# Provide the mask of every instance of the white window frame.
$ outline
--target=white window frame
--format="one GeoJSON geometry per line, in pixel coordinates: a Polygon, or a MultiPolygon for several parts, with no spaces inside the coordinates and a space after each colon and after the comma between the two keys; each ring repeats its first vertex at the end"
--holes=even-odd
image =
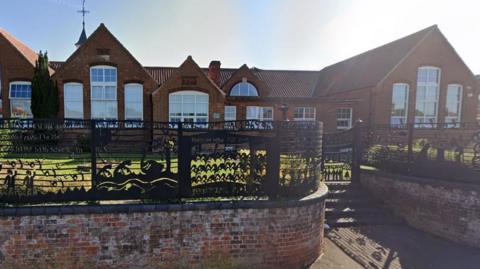
{"type": "Polygon", "coordinates": [[[63,96],[64,102],[64,118],[75,119],[82,119],[84,118],[83,103],[83,85],[82,83],[74,82],[67,82],[69,83],[64,83],[63,88],[64,86],[64,92],[63,96]],[[81,111],[81,115],[83,115],[79,118],[73,117],[69,117],[67,114],[67,112],[66,107],[67,107],[69,103],[80,103],[81,111]],[[66,90],[68,86],[79,86],[81,91],[80,100],[69,100],[69,98],[67,98],[66,90]]]}
{"type": "Polygon", "coordinates": [[[192,118],[194,123],[198,123],[198,119],[205,119],[205,122],[208,122],[209,116],[209,108],[210,102],[209,104],[210,99],[208,94],[200,91],[184,90],[185,91],[180,91],[174,92],[169,94],[169,119],[170,123],[175,121],[171,118],[177,119],[175,118],[179,118],[182,123],[186,120],[184,119],[188,119],[192,118]],[[185,116],[183,110],[184,102],[183,100],[184,96],[195,96],[195,106],[197,103],[197,97],[200,96],[205,96],[208,98],[206,99],[207,111],[206,116],[201,116],[197,115],[196,105],[195,107],[194,105],[194,115],[192,116],[185,116]],[[182,101],[179,103],[181,108],[181,115],[173,115],[172,117],[172,108],[171,103],[172,105],[171,98],[173,96],[181,96],[182,101]]]}
{"type": "Polygon", "coordinates": [[[405,83],[394,83],[392,87],[392,107],[391,111],[390,124],[393,125],[398,125],[398,123],[394,123],[394,119],[400,119],[402,123],[399,124],[402,125],[407,124],[408,117],[409,95],[410,87],[409,89],[409,84],[405,83]],[[394,102],[394,92],[397,86],[405,87],[402,89],[406,89],[405,98],[403,101],[405,108],[405,114],[402,116],[396,116],[392,115],[394,107],[393,108],[394,102]]]}
{"type": "Polygon", "coordinates": [[[256,86],[251,83],[247,81],[237,82],[231,89],[230,92],[230,96],[239,97],[258,97],[259,95],[258,88],[257,90],[256,86]],[[246,85],[247,89],[247,94],[241,94],[241,87],[246,85]],[[238,94],[237,92],[238,90],[238,94]]]}
{"type": "Polygon", "coordinates": [[[337,108],[335,112],[336,114],[336,125],[338,130],[347,130],[352,128],[353,109],[350,107],[339,107],[341,108],[337,108]],[[339,118],[338,115],[339,110],[349,110],[349,118],[339,118]],[[348,124],[347,126],[340,126],[338,125],[339,121],[345,122],[346,120],[348,124]]]}
{"type": "MultiPolygon", "coordinates": [[[[433,66],[422,66],[417,69],[417,87],[415,107],[415,119],[414,117],[415,126],[421,128],[431,128],[435,127],[438,121],[438,117],[439,111],[438,112],[439,104],[440,87],[441,81],[441,69],[437,67],[433,66]],[[425,115],[421,116],[416,116],[417,107],[419,104],[419,87],[425,87],[425,98],[428,92],[428,88],[436,85],[436,94],[434,102],[435,102],[435,114],[434,118],[425,115]],[[419,82],[419,78],[418,74],[421,69],[434,69],[438,71],[438,77],[436,83],[428,82],[423,82],[419,82]],[[433,124],[426,119],[434,119],[433,124]]],[[[423,108],[424,112],[427,104],[433,101],[425,99],[422,104],[423,104],[423,108]]]]}
{"type": "Polygon", "coordinates": [[[237,111],[236,106],[225,106],[224,109],[224,121],[236,121],[236,117],[237,111]],[[232,111],[226,111],[230,109],[232,111]],[[233,116],[230,115],[233,114],[233,116]]]}
{"type": "MultiPolygon", "coordinates": [[[[103,65],[90,66],[90,96],[91,106],[90,110],[92,119],[107,120],[118,120],[118,91],[117,87],[118,79],[118,71],[116,67],[103,65]],[[102,70],[112,69],[116,70],[116,81],[102,81],[104,82],[93,81],[92,72],[93,69],[104,69],[102,70]],[[111,103],[115,105],[115,113],[114,117],[106,117],[106,114],[102,117],[94,117],[94,110],[97,106],[101,107],[105,107],[107,103],[111,103]],[[94,87],[102,87],[102,98],[94,98],[93,91],[94,87]],[[114,87],[114,91],[115,95],[113,98],[106,98],[106,91],[107,87],[114,87]]],[[[105,79],[105,74],[103,76],[105,79]]]]}
{"type": "MultiPolygon", "coordinates": [[[[32,118],[33,116],[33,114],[31,110],[31,97],[30,98],[16,97],[12,97],[11,92],[12,94],[12,85],[30,85],[31,87],[32,83],[29,81],[13,81],[9,83],[9,90],[10,110],[10,114],[12,118],[13,116],[13,103],[12,101],[22,100],[26,100],[29,104],[28,108],[29,108],[30,115],[27,115],[19,118],[32,118]]],[[[29,95],[31,96],[32,93],[29,95]]]]}
{"type": "Polygon", "coordinates": [[[452,128],[459,128],[460,126],[462,114],[463,96],[463,87],[461,84],[457,84],[453,83],[455,84],[448,84],[447,86],[446,101],[445,108],[447,115],[446,113],[445,120],[446,126],[452,128]],[[459,100],[456,100],[455,102],[457,106],[458,114],[456,117],[448,116],[448,113],[447,106],[449,102],[448,97],[449,99],[448,91],[449,93],[450,87],[458,87],[459,93],[459,100]]]}
{"type": "Polygon", "coordinates": [[[294,110],[294,121],[315,121],[316,119],[316,108],[314,107],[295,107],[294,110]],[[307,109],[313,109],[313,118],[309,117],[306,117],[307,113],[306,112],[307,109]],[[301,115],[302,113],[302,117],[296,117],[297,111],[297,109],[302,110],[301,115]]]}
{"type": "Polygon", "coordinates": [[[124,90],[125,120],[128,121],[143,121],[144,117],[143,104],[143,85],[139,83],[129,83],[124,85],[124,90]],[[134,104],[140,107],[141,114],[140,118],[131,116],[132,115],[128,115],[128,108],[127,110],[128,105],[132,105],[134,104]],[[126,92],[132,90],[140,90],[140,94],[141,94],[139,101],[137,100],[127,100],[129,99],[127,94],[128,93],[126,92]]]}
{"type": "Polygon", "coordinates": [[[273,107],[252,106],[247,106],[246,109],[246,120],[252,120],[269,121],[273,121],[274,117],[274,111],[273,107]],[[272,113],[272,117],[270,118],[265,118],[264,115],[266,109],[270,109],[272,113]],[[249,109],[254,109],[255,111],[254,115],[253,116],[248,114],[249,109]]]}

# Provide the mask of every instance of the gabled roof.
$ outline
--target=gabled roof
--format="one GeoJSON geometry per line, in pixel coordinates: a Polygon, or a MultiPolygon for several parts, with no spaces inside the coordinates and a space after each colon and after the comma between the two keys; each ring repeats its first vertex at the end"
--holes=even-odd
{"type": "MultiPolygon", "coordinates": [[[[251,68],[252,72],[269,87],[270,91],[268,97],[295,98],[312,97],[318,80],[319,71],[283,70],[267,70],[255,68],[251,68]]],[[[148,66],[143,68],[161,85],[179,68],[177,67],[162,67],[148,66]]],[[[230,78],[238,68],[221,68],[220,73],[220,85],[224,85],[230,78]]],[[[63,62],[54,61],[50,62],[50,66],[55,69],[60,68],[63,62]]],[[[208,68],[201,68],[206,76],[208,73],[208,68]]]]}
{"type": "MultiPolygon", "coordinates": [[[[256,68],[251,68],[252,72],[270,88],[270,91],[268,97],[311,97],[316,85],[319,72],[317,71],[303,71],[281,70],[264,70],[256,68]]],[[[178,68],[174,67],[154,67],[150,66],[145,68],[159,84],[163,84],[178,68]]],[[[220,73],[220,85],[224,85],[238,68],[221,68],[220,73]]],[[[202,70],[207,76],[208,68],[202,68],[202,70]]]]}
{"type": "MultiPolygon", "coordinates": [[[[38,59],[38,54],[33,50],[25,44],[16,38],[5,30],[1,28],[0,29],[0,35],[4,37],[34,68],[38,59]]],[[[49,72],[51,76],[54,72],[54,69],[51,67],[49,67],[49,72]]]]}
{"type": "Polygon", "coordinates": [[[93,41],[95,36],[102,34],[106,34],[112,38],[126,54],[128,56],[141,68],[146,72],[148,76],[151,76],[134,56],[130,52],[108,29],[102,22],[93,33],[88,37],[84,43],[80,46],[69,56],[65,62],[54,61],[50,63],[50,67],[54,69],[57,72],[61,71],[64,66],[74,59],[80,52],[86,48],[86,44],[93,41]]]}
{"type": "Polygon", "coordinates": [[[35,64],[38,58],[38,54],[25,44],[16,38],[5,30],[1,28],[0,29],[0,35],[2,35],[19,53],[33,66],[35,66],[35,64]]]}
{"type": "MultiPolygon", "coordinates": [[[[433,31],[437,31],[441,34],[437,26],[433,25],[420,31],[337,63],[326,67],[319,71],[272,70],[266,70],[255,68],[250,68],[251,72],[269,87],[268,97],[291,98],[307,98],[319,96],[326,96],[354,90],[374,87],[379,83],[391,72],[433,31]]],[[[162,85],[180,68],[176,67],[161,67],[149,66],[144,68],[159,85],[162,85]]],[[[220,68],[220,86],[223,87],[233,74],[239,70],[238,68],[220,68]]],[[[51,67],[55,69],[61,68],[63,62],[50,62],[51,67]]],[[[208,68],[201,68],[204,74],[208,75],[208,68]]],[[[228,92],[228,88],[223,90],[228,92]]]]}
{"type": "Polygon", "coordinates": [[[195,75],[198,74],[200,75],[201,79],[205,79],[210,85],[222,95],[226,95],[222,90],[214,81],[209,78],[207,73],[201,68],[198,65],[193,59],[192,56],[188,56],[184,62],[177,68],[171,71],[166,78],[161,77],[162,81],[164,79],[163,83],[152,93],[155,95],[161,91],[169,82],[173,82],[175,85],[175,78],[181,77],[183,75],[182,71],[186,70],[185,71],[195,75]]]}
{"type": "Polygon", "coordinates": [[[402,60],[406,58],[421,41],[431,32],[439,28],[435,25],[427,28],[397,40],[355,56],[322,69],[319,75],[318,84],[316,88],[316,95],[328,95],[357,89],[361,89],[375,86],[393,70],[402,60]]]}
{"type": "MultiPolygon", "coordinates": [[[[177,69],[178,71],[178,67],[170,67],[150,66],[144,67],[159,84],[163,84],[177,69]]],[[[220,85],[223,85],[231,76],[237,69],[229,68],[221,68],[220,73],[220,85]]],[[[201,68],[201,70],[206,74],[204,75],[208,75],[208,68],[201,68]]]]}

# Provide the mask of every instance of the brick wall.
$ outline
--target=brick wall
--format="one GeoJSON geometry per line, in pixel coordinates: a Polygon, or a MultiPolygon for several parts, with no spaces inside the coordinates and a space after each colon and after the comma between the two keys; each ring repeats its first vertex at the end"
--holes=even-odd
{"type": "Polygon", "coordinates": [[[462,122],[475,122],[475,113],[478,102],[475,98],[478,94],[477,84],[473,75],[442,34],[438,30],[430,33],[420,45],[383,80],[375,90],[374,95],[372,109],[372,122],[379,124],[389,124],[392,106],[392,89],[394,83],[405,83],[409,85],[408,121],[413,122],[415,115],[417,72],[419,67],[426,66],[433,66],[441,69],[439,90],[438,121],[443,122],[446,115],[446,99],[448,84],[459,84],[463,86],[463,94],[461,118],[462,122]]]}
{"type": "Polygon", "coordinates": [[[382,172],[372,172],[362,171],[361,180],[362,185],[373,195],[381,200],[386,202],[395,212],[404,218],[411,226],[429,233],[463,244],[476,247],[480,247],[480,186],[472,184],[448,182],[444,181],[423,179],[389,174],[382,172]]]}
{"type": "Polygon", "coordinates": [[[317,110],[318,120],[322,121],[326,132],[330,132],[337,131],[337,109],[342,108],[352,108],[352,126],[359,118],[365,122],[370,122],[370,116],[371,102],[370,98],[372,87],[359,90],[337,94],[328,97],[329,102],[321,103],[318,106],[317,110]]]}
{"type": "Polygon", "coordinates": [[[16,81],[31,81],[33,75],[34,69],[33,65],[29,62],[5,39],[0,34],[0,81],[1,97],[0,101],[1,105],[0,113],[5,117],[9,117],[10,115],[9,88],[9,83],[16,81]]]}
{"type": "Polygon", "coordinates": [[[208,79],[198,65],[193,61],[192,57],[189,56],[174,74],[157,90],[152,94],[153,112],[153,121],[162,121],[164,122],[169,120],[169,95],[172,93],[182,91],[197,91],[209,94],[209,104],[208,121],[223,121],[224,97],[220,90],[212,81],[208,79]],[[217,119],[213,119],[213,113],[219,113],[220,117],[217,119]],[[190,78],[191,81],[186,81],[185,78],[190,78]]]}
{"type": "Polygon", "coordinates": [[[0,268],[7,268],[262,268],[302,268],[316,260],[321,252],[323,241],[324,197],[327,189],[322,189],[310,199],[280,202],[258,201],[226,202],[178,205],[86,206],[14,209],[2,209],[0,220],[0,268]]]}
{"type": "Polygon", "coordinates": [[[91,113],[91,101],[90,70],[91,66],[102,65],[117,67],[117,112],[119,120],[125,120],[125,105],[124,90],[125,84],[132,83],[138,83],[143,85],[144,91],[143,98],[144,116],[144,120],[151,120],[152,109],[151,102],[151,94],[158,86],[157,82],[152,78],[136,60],[106,28],[102,23],[101,26],[90,36],[88,41],[73,53],[62,66],[52,77],[58,83],[60,105],[59,114],[60,119],[64,117],[64,103],[63,96],[64,84],[70,82],[75,82],[82,83],[83,89],[83,110],[85,119],[90,119],[91,113]]]}

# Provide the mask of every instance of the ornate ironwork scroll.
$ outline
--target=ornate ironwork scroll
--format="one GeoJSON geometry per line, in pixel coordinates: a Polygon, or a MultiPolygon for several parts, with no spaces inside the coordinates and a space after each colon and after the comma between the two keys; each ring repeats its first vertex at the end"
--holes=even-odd
{"type": "Polygon", "coordinates": [[[317,189],[320,179],[322,156],[322,128],[321,123],[312,121],[298,122],[293,121],[291,122],[282,122],[278,123],[277,133],[278,137],[277,143],[280,145],[280,192],[282,196],[291,195],[298,195],[302,193],[306,193],[311,192],[317,189]]]}
{"type": "Polygon", "coordinates": [[[257,133],[246,133],[242,131],[227,128],[228,130],[192,133],[192,146],[191,177],[193,196],[254,196],[263,194],[262,188],[264,183],[266,172],[265,143],[264,138],[257,133]]]}
{"type": "Polygon", "coordinates": [[[301,195],[314,191],[318,183],[322,144],[320,123],[243,121],[206,123],[202,124],[88,120],[32,120],[2,119],[0,123],[0,203],[34,203],[144,199],[156,200],[195,197],[208,197],[301,195]]]}
{"type": "Polygon", "coordinates": [[[323,136],[323,154],[322,173],[324,180],[331,181],[344,180],[348,180],[351,178],[351,174],[353,155],[353,143],[354,133],[352,129],[343,131],[330,133],[325,133],[323,136]]]}

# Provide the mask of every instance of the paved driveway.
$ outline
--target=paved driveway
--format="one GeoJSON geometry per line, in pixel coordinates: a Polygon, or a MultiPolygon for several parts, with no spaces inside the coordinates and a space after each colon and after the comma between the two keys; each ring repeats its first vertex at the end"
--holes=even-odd
{"type": "Polygon", "coordinates": [[[468,269],[480,269],[480,249],[465,247],[426,233],[416,230],[405,225],[365,226],[357,228],[339,228],[326,232],[329,239],[326,240],[326,248],[324,256],[311,266],[311,269],[358,269],[362,268],[381,269],[468,269]]]}
{"type": "Polygon", "coordinates": [[[326,239],[325,246],[325,254],[314,263],[309,269],[364,269],[361,265],[351,258],[346,254],[337,246],[329,239],[326,239]]]}

